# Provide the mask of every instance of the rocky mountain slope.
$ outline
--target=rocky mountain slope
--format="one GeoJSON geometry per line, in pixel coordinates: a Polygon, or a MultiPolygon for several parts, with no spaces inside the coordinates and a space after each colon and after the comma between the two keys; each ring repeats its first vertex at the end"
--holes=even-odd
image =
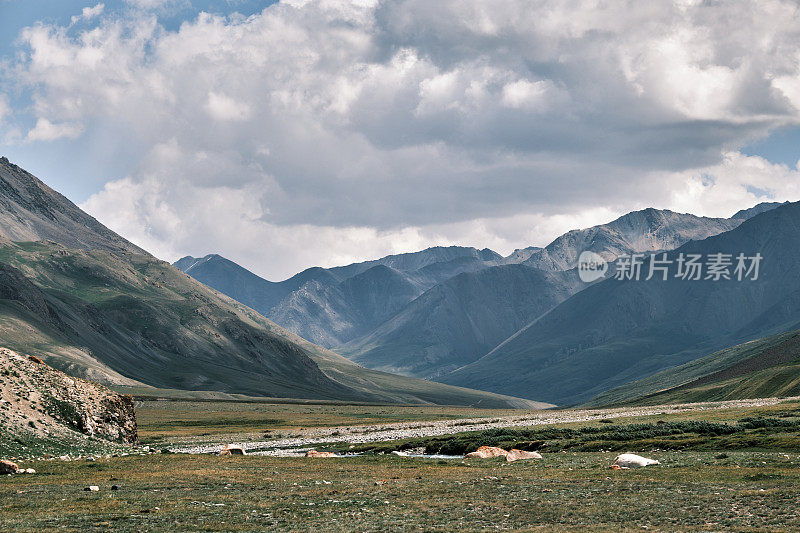
{"type": "Polygon", "coordinates": [[[515,332],[584,287],[575,270],[567,272],[546,272],[517,264],[512,264],[487,268],[478,272],[459,274],[432,288],[406,306],[394,316],[363,337],[337,348],[338,352],[359,363],[372,368],[432,379],[476,360],[515,332]]]}
{"type": "Polygon", "coordinates": [[[101,249],[146,254],[143,250],[113,232],[101,224],[95,219],[79,209],[65,197],[51,189],[31,174],[14,164],[4,157],[0,157],[0,242],[17,241],[54,241],[69,248],[84,249],[101,249]]]}
{"type": "Polygon", "coordinates": [[[55,219],[86,221],[78,249],[71,233],[49,233],[49,238],[64,238],[64,244],[50,241],[0,243],[0,345],[37,356],[72,375],[89,378],[110,384],[145,385],[174,389],[236,392],[250,395],[366,401],[438,402],[456,404],[486,403],[497,406],[520,405],[520,400],[369,371],[313,345],[281,328],[249,308],[205,286],[169,264],[124,246],[124,240],[101,226],[98,230],[78,208],[28,174],[30,180],[24,192],[4,201],[5,205],[26,204],[29,210],[19,212],[20,224],[37,228],[38,219],[25,220],[26,213],[60,213],[55,219]]]}
{"type": "Polygon", "coordinates": [[[133,399],[129,396],[119,395],[102,386],[89,381],[71,377],[50,367],[34,357],[25,357],[5,348],[0,348],[0,442],[0,448],[4,453],[17,455],[22,451],[20,443],[33,442],[40,449],[59,442],[72,441],[79,443],[87,437],[104,440],[123,445],[137,444],[137,431],[133,399]]]}
{"type": "Polygon", "coordinates": [[[419,252],[387,256],[377,260],[326,269],[318,267],[308,269],[282,282],[272,282],[261,278],[219,255],[211,255],[201,258],[185,257],[176,262],[176,266],[194,278],[255,309],[280,325],[322,346],[333,347],[366,333],[430,287],[462,272],[471,272],[495,265],[502,261],[502,257],[491,250],[452,246],[430,248],[419,252]]]}
{"type": "Polygon", "coordinates": [[[664,210],[650,208],[644,210],[631,212],[609,223],[580,230],[573,230],[559,237],[543,249],[533,253],[522,264],[544,270],[568,270],[576,267],[578,258],[583,251],[591,251],[597,253],[607,261],[612,261],[618,257],[632,253],[653,252],[664,250],[672,250],[691,240],[698,240],[730,230],[738,226],[746,215],[742,211],[736,214],[743,217],[727,219],[701,217],[664,210]]]}
{"type": "Polygon", "coordinates": [[[719,349],[800,326],[800,281],[796,274],[800,269],[800,204],[788,204],[755,216],[731,231],[700,241],[689,242],[667,256],[676,262],[679,254],[700,254],[704,258],[716,253],[763,255],[759,277],[756,281],[718,280],[689,281],[671,276],[664,282],[657,276],[649,281],[607,279],[581,291],[507,340],[481,359],[444,377],[443,382],[538,398],[560,404],[584,402],[602,392],[646,376],[668,367],[682,364],[719,349]]]}

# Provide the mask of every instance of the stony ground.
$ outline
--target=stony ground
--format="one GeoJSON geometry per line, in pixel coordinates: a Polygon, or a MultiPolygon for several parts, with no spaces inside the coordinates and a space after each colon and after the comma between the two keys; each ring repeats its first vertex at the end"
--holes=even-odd
{"type": "MultiPolygon", "coordinates": [[[[430,421],[425,422],[361,425],[307,429],[299,431],[297,436],[264,440],[251,440],[235,443],[251,453],[263,455],[290,456],[303,454],[308,448],[323,444],[339,443],[356,444],[455,434],[470,431],[481,431],[494,428],[523,427],[582,422],[606,419],[627,418],[693,412],[699,413],[775,405],[783,400],[767,398],[759,399],[662,406],[583,410],[530,411],[522,415],[485,418],[430,421]]],[[[220,441],[215,443],[181,445],[169,447],[171,451],[179,453],[215,453],[231,442],[220,441]]]]}

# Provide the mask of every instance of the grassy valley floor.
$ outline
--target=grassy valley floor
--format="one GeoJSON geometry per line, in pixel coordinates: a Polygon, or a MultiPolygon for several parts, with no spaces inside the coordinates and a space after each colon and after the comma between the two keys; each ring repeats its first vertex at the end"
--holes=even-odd
{"type": "Polygon", "coordinates": [[[557,453],[540,461],[501,463],[495,460],[445,461],[391,457],[369,457],[326,459],[150,455],[84,463],[30,463],[41,473],[35,476],[12,476],[0,480],[0,529],[7,531],[80,530],[146,531],[151,530],[236,531],[280,530],[285,531],[419,530],[434,531],[511,529],[584,530],[617,530],[625,528],[660,530],[702,529],[711,531],[800,530],[800,454],[737,452],[718,460],[713,453],[690,452],[677,455],[666,453],[650,454],[665,463],[658,467],[626,471],[610,471],[607,466],[614,454],[590,453],[557,453]],[[101,492],[82,492],[87,485],[101,486],[101,492]],[[119,491],[110,491],[111,484],[122,485],[119,491]]]}
{"type": "MultiPolygon", "coordinates": [[[[668,412],[624,417],[614,410],[615,418],[512,428],[511,439],[530,436],[534,431],[548,443],[543,459],[508,463],[496,459],[444,460],[378,455],[320,459],[293,457],[162,454],[70,461],[26,461],[20,466],[36,468],[37,475],[0,476],[0,530],[35,531],[62,529],[68,531],[268,531],[439,531],[538,530],[591,531],[620,530],[795,531],[800,529],[800,446],[796,424],[800,422],[800,403],[794,401],[767,405],[708,410],[688,408],[668,412]],[[618,447],[660,460],[663,464],[636,470],[609,470],[616,451],[582,451],[586,435],[599,435],[603,446],[618,447]],[[642,439],[642,427],[662,428],[658,446],[642,439]],[[100,486],[100,492],[84,492],[88,485],[100,486]],[[774,421],[769,423],[749,423],[745,420],[774,421]]],[[[160,445],[174,446],[222,437],[232,440],[275,432],[302,433],[320,427],[409,420],[414,422],[492,415],[468,409],[355,406],[253,404],[241,405],[224,402],[146,402],[139,405],[140,433],[160,445]]],[[[436,437],[463,446],[475,446],[486,434],[472,432],[436,437]]],[[[404,444],[385,442],[372,446],[375,452],[385,452],[404,444]]],[[[496,412],[499,421],[509,413],[496,412]]]]}

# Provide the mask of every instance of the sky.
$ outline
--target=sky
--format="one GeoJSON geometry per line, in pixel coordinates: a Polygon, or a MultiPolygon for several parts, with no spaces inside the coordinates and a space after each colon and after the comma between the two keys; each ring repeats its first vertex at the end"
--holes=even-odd
{"type": "Polygon", "coordinates": [[[164,260],[218,253],[269,279],[283,279],[309,266],[331,266],[439,245],[486,246],[506,255],[521,246],[544,245],[567,230],[607,222],[627,212],[648,207],[722,217],[763,201],[800,201],[800,11],[794,1],[722,2],[629,2],[498,0],[284,0],[277,2],[242,0],[125,0],[105,1],[0,0],[0,153],[33,173],[111,228],[164,260]]]}

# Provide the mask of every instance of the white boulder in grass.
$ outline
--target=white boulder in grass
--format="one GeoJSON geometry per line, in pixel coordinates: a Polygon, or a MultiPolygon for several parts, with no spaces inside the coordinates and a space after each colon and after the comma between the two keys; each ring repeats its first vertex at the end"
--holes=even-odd
{"type": "Polygon", "coordinates": [[[657,460],[651,459],[630,453],[626,453],[617,456],[611,464],[611,469],[621,469],[638,468],[653,465],[658,465],[661,463],[657,460]]]}

